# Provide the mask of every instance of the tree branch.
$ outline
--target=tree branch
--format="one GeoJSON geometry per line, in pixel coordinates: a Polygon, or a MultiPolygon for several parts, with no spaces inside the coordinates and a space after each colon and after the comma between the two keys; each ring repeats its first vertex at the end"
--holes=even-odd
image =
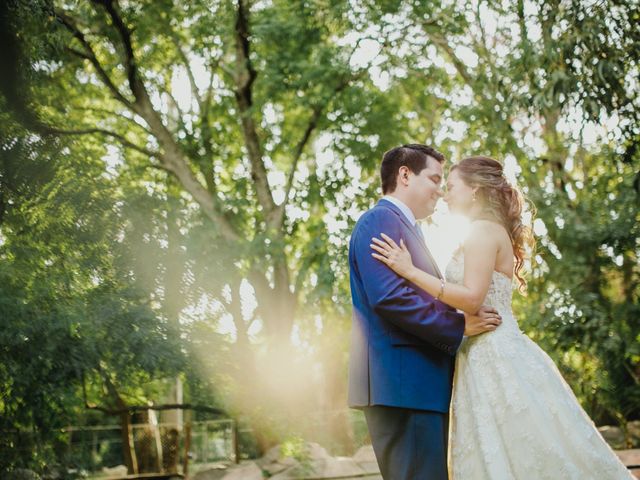
{"type": "Polygon", "coordinates": [[[206,92],[201,113],[202,122],[206,122],[209,112],[212,97],[213,89],[214,71],[216,67],[220,64],[220,60],[211,63],[209,84],[206,92]]]}
{"type": "MultiPolygon", "coordinates": [[[[162,89],[167,96],[170,101],[172,106],[176,111],[178,116],[178,120],[175,124],[180,124],[181,128],[186,129],[184,121],[185,115],[179,105],[177,101],[169,89],[162,89]]],[[[170,118],[170,113],[166,116],[170,118]]]]}
{"type": "Polygon", "coordinates": [[[70,17],[60,10],[56,10],[55,14],[57,18],[73,35],[84,47],[86,54],[71,48],[67,48],[70,52],[86,60],[90,61],[103,83],[111,92],[114,97],[128,108],[132,110],[132,103],[120,91],[113,82],[99,61],[93,49],[83,34],[70,17]]]}
{"type": "Polygon", "coordinates": [[[228,241],[236,241],[240,238],[232,224],[221,212],[217,200],[197,178],[189,162],[181,148],[163,122],[162,118],[152,105],[149,95],[139,74],[132,45],[131,33],[118,12],[116,0],[93,0],[93,2],[104,7],[111,19],[120,37],[124,51],[124,63],[128,78],[130,87],[136,100],[132,106],[135,112],[145,120],[164,151],[159,158],[163,168],[175,175],[184,188],[202,208],[204,213],[212,222],[218,226],[220,234],[228,241]]]}
{"type": "Polygon", "coordinates": [[[190,65],[188,58],[186,54],[182,49],[177,33],[169,26],[169,35],[172,40],[180,58],[186,70],[190,85],[192,93],[197,102],[201,112],[202,112],[202,100],[199,93],[193,72],[190,65]]]}
{"type": "Polygon", "coordinates": [[[439,34],[433,33],[425,29],[425,31],[431,40],[440,50],[444,52],[449,59],[453,64],[459,74],[468,85],[473,87],[473,79],[471,75],[468,71],[464,62],[459,59],[455,53],[454,49],[449,44],[446,39],[439,34]]]}
{"type": "Polygon", "coordinates": [[[240,295],[241,278],[237,275],[232,275],[231,281],[228,283],[231,288],[231,298],[229,302],[227,302],[227,312],[231,314],[232,319],[236,329],[236,343],[247,346],[249,342],[248,335],[248,324],[244,321],[242,313],[242,305],[240,295]]]}
{"type": "Polygon", "coordinates": [[[213,94],[214,72],[215,68],[220,64],[220,59],[211,62],[209,83],[204,98],[200,113],[201,131],[201,143],[206,155],[203,162],[200,163],[202,172],[204,175],[208,190],[213,196],[217,195],[217,186],[215,180],[213,158],[212,132],[209,120],[209,113],[213,94]]]}
{"type": "Polygon", "coordinates": [[[84,35],[64,12],[57,11],[56,16],[83,46],[87,55],[76,50],[75,54],[90,61],[105,85],[112,93],[114,97],[133,112],[139,115],[147,122],[151,131],[165,151],[163,154],[149,151],[130,142],[119,134],[98,128],[66,130],[45,126],[38,129],[44,133],[57,134],[82,134],[99,133],[119,139],[125,145],[149,156],[158,158],[161,163],[160,168],[176,176],[186,190],[202,208],[206,216],[217,225],[222,236],[229,241],[236,241],[239,237],[229,220],[220,212],[216,200],[196,178],[179,147],[162,121],[158,113],[154,110],[144,86],[137,75],[129,32],[113,7],[112,1],[104,0],[95,2],[105,5],[124,42],[127,59],[126,65],[129,81],[137,103],[130,102],[113,83],[99,62],[91,46],[86,40],[84,35]]]}
{"type": "Polygon", "coordinates": [[[138,74],[137,66],[135,60],[130,31],[117,11],[117,1],[113,0],[93,0],[93,2],[100,5],[106,10],[122,41],[122,45],[124,49],[124,64],[130,88],[137,100],[139,99],[140,89],[143,86],[138,74]]]}
{"type": "Polygon", "coordinates": [[[267,174],[262,155],[260,142],[254,120],[252,116],[252,86],[257,76],[250,60],[250,53],[248,9],[243,0],[238,0],[237,20],[235,25],[236,55],[236,69],[234,77],[235,85],[235,95],[239,110],[243,134],[251,166],[251,174],[255,187],[258,200],[264,211],[267,221],[270,226],[274,224],[273,213],[276,207],[268,182],[267,174]]]}
{"type": "Polygon", "coordinates": [[[125,120],[131,124],[131,126],[134,126],[138,128],[143,132],[148,135],[154,135],[145,126],[137,122],[136,122],[134,118],[128,117],[121,112],[111,110],[104,108],[95,107],[75,106],[71,106],[71,109],[81,111],[92,112],[100,114],[105,114],[112,117],[117,117],[125,120]]]}
{"type": "Polygon", "coordinates": [[[116,139],[124,146],[135,150],[152,158],[159,158],[159,153],[139,146],[128,140],[124,136],[112,131],[100,128],[90,128],[66,130],[53,127],[44,127],[41,131],[46,134],[69,135],[100,134],[116,139]]]}
{"type": "Polygon", "coordinates": [[[317,127],[323,115],[324,111],[333,97],[342,91],[354,80],[362,76],[368,70],[363,70],[354,75],[346,77],[333,89],[332,95],[328,96],[324,104],[315,106],[302,136],[295,147],[292,165],[287,176],[284,199],[282,204],[278,206],[277,215],[277,221],[280,226],[283,226],[285,209],[288,202],[298,164],[303,152],[311,137],[313,132],[317,127]]]}

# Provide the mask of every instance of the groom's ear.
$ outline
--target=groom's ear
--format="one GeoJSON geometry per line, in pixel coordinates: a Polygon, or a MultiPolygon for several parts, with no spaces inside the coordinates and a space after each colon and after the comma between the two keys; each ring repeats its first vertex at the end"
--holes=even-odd
{"type": "Polygon", "coordinates": [[[407,181],[408,183],[409,173],[410,169],[406,166],[401,166],[398,171],[398,177],[397,175],[398,181],[403,181],[405,185],[407,181]]]}

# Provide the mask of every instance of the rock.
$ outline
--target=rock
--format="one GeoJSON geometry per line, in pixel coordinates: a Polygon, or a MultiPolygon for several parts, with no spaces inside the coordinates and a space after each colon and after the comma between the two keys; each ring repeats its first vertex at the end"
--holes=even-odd
{"type": "Polygon", "coordinates": [[[624,448],[625,444],[625,440],[624,435],[622,431],[619,427],[613,426],[603,426],[598,428],[599,431],[607,443],[614,448],[624,448]]]}
{"type": "MultiPolygon", "coordinates": [[[[306,442],[304,446],[308,458],[312,460],[330,458],[330,456],[326,450],[322,446],[317,443],[311,442],[306,442]]],[[[286,458],[290,458],[282,455],[282,445],[277,445],[268,450],[262,458],[257,461],[260,465],[271,463],[277,461],[282,461],[286,458]]]]}
{"type": "Polygon", "coordinates": [[[41,480],[41,478],[38,474],[31,470],[25,469],[16,469],[7,475],[8,480],[41,480]]]}
{"type": "Polygon", "coordinates": [[[268,473],[269,477],[273,476],[284,471],[292,468],[298,466],[299,463],[294,459],[290,457],[285,457],[270,463],[259,466],[263,471],[268,473]]]}
{"type": "Polygon", "coordinates": [[[353,459],[345,457],[339,457],[335,458],[330,457],[323,459],[311,460],[307,465],[299,465],[286,470],[272,477],[271,480],[283,480],[303,477],[324,478],[329,478],[336,477],[343,478],[350,475],[358,476],[366,473],[353,459]]]}
{"type": "Polygon", "coordinates": [[[325,477],[353,475],[358,475],[366,472],[358,465],[358,463],[351,458],[343,457],[337,457],[316,461],[313,465],[313,471],[316,476],[325,477]]]}
{"type": "Polygon", "coordinates": [[[298,459],[282,455],[282,449],[280,445],[273,447],[265,453],[263,457],[256,461],[252,468],[247,466],[245,470],[232,469],[223,477],[213,476],[201,477],[197,476],[194,480],[229,480],[244,479],[251,480],[261,478],[260,471],[271,480],[284,480],[297,479],[302,477],[317,478],[339,478],[346,479],[350,477],[359,478],[367,474],[379,474],[379,470],[373,449],[370,445],[360,448],[354,457],[331,457],[325,448],[316,443],[309,442],[304,444],[304,448],[301,453],[302,458],[298,459]]]}
{"type": "Polygon", "coordinates": [[[634,448],[640,448],[640,420],[636,420],[628,423],[627,427],[629,431],[634,448]]]}
{"type": "Polygon", "coordinates": [[[268,450],[266,454],[255,462],[263,471],[267,472],[270,477],[284,471],[298,464],[296,460],[291,457],[284,457],[281,453],[281,446],[278,445],[268,450]]]}
{"type": "Polygon", "coordinates": [[[226,474],[222,477],[222,480],[263,480],[263,475],[261,469],[253,462],[249,462],[232,468],[226,471],[226,474]]]}
{"type": "Polygon", "coordinates": [[[281,445],[276,445],[268,450],[257,462],[260,465],[267,464],[275,462],[279,460],[281,456],[281,445]]]}
{"type": "Polygon", "coordinates": [[[332,458],[331,457],[326,450],[326,449],[321,446],[318,443],[310,442],[307,445],[309,457],[312,460],[316,460],[332,458]]]}
{"type": "Polygon", "coordinates": [[[237,465],[233,465],[229,466],[221,464],[198,472],[195,475],[188,477],[194,480],[239,480],[243,479],[252,480],[262,480],[263,478],[262,471],[254,462],[250,461],[237,465]]]}
{"type": "Polygon", "coordinates": [[[60,465],[54,465],[47,465],[43,474],[42,475],[43,480],[63,480],[70,476],[74,474],[78,474],[82,478],[87,476],[84,471],[80,471],[80,472],[69,469],[65,471],[60,465]]]}
{"type": "Polygon", "coordinates": [[[122,477],[127,475],[128,471],[126,466],[122,465],[118,465],[114,467],[103,467],[101,471],[101,473],[108,476],[117,477],[122,477]]]}
{"type": "Polygon", "coordinates": [[[367,473],[379,473],[379,468],[372,445],[366,445],[361,447],[352,458],[356,461],[361,468],[367,473]]]}
{"type": "MultiPolygon", "coordinates": [[[[294,458],[282,455],[282,449],[280,444],[268,450],[266,454],[260,459],[256,461],[258,466],[271,477],[299,466],[299,461],[294,458]]],[[[327,451],[319,444],[312,442],[307,442],[304,446],[304,458],[309,462],[313,462],[323,460],[327,460],[331,458],[327,451]]],[[[295,471],[300,471],[304,469],[300,467],[295,471]]]]}
{"type": "Polygon", "coordinates": [[[375,453],[373,449],[372,445],[364,445],[354,454],[352,458],[357,462],[363,462],[376,461],[375,453]]]}
{"type": "MultiPolygon", "coordinates": [[[[616,426],[604,426],[597,428],[607,442],[614,448],[622,449],[627,448],[626,440],[623,432],[621,428],[616,426]]],[[[640,448],[640,421],[638,420],[628,422],[627,426],[632,448],[640,448]]]]}
{"type": "Polygon", "coordinates": [[[223,478],[227,474],[228,470],[226,469],[208,469],[199,472],[193,476],[189,476],[194,480],[219,480],[223,478]]]}

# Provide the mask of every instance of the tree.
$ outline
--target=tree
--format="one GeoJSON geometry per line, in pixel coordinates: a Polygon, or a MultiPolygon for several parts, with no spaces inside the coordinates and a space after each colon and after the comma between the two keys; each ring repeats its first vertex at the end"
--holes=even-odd
{"type": "MultiPolygon", "coordinates": [[[[110,1],[54,3],[49,19],[49,36],[28,39],[34,44],[45,41],[54,48],[31,49],[44,54],[30,59],[47,78],[33,84],[32,97],[45,126],[42,133],[77,136],[90,135],[108,144],[116,144],[128,169],[155,169],[154,185],[166,185],[177,198],[186,194],[188,209],[200,216],[198,231],[207,239],[208,269],[190,264],[182,273],[211,273],[215,264],[220,282],[209,282],[209,298],[220,298],[227,287],[233,289],[224,309],[232,313],[237,358],[241,358],[238,379],[259,390],[261,383],[253,365],[269,363],[272,371],[285,370],[293,354],[289,346],[294,321],[307,315],[299,309],[300,301],[318,286],[311,278],[331,281],[332,277],[314,275],[314,269],[325,269],[323,260],[342,245],[321,245],[311,235],[326,219],[305,222],[309,213],[320,215],[341,200],[340,187],[350,181],[349,175],[335,175],[334,168],[320,175],[311,143],[323,132],[339,132],[348,155],[369,167],[381,153],[382,143],[368,144],[366,135],[379,131],[395,110],[389,99],[372,85],[365,66],[353,69],[349,64],[354,50],[343,39],[351,27],[347,2],[338,2],[323,10],[308,7],[304,2],[275,2],[266,6],[247,2],[198,2],[180,5],[167,1],[129,4],[110,1]],[[243,320],[239,288],[245,281],[251,285],[257,302],[255,317],[243,320]],[[260,325],[270,353],[257,361],[248,330],[255,321],[260,325]],[[177,98],[180,78],[189,84],[191,95],[186,99],[177,98]],[[351,123],[350,132],[341,130],[351,123]]],[[[170,284],[164,293],[178,298],[177,283],[170,284]]],[[[177,303],[171,316],[180,315],[177,303]]]]}
{"type": "Polygon", "coordinates": [[[102,176],[103,164],[98,154],[102,147],[88,144],[82,146],[55,139],[41,139],[18,126],[4,114],[3,123],[8,127],[1,139],[0,196],[3,200],[0,230],[0,274],[2,278],[0,297],[2,328],[0,335],[2,402],[2,471],[20,466],[38,468],[54,463],[64,440],[59,429],[73,422],[86,408],[119,415],[123,425],[123,445],[129,444],[130,404],[146,402],[153,390],[153,383],[179,370],[182,358],[176,335],[160,313],[147,301],[148,293],[130,276],[125,246],[112,235],[121,229],[122,217],[113,209],[117,196],[114,182],[102,176]],[[80,172],[85,181],[76,181],[80,172]]]}

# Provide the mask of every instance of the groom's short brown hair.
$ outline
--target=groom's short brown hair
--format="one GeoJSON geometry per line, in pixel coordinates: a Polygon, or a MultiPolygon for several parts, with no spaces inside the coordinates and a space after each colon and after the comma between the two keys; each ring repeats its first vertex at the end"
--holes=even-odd
{"type": "Polygon", "coordinates": [[[418,175],[423,169],[427,168],[427,157],[430,156],[440,163],[444,163],[445,159],[444,155],[433,148],[429,146],[421,144],[407,144],[394,148],[386,152],[383,157],[380,172],[383,195],[394,192],[397,186],[397,176],[400,167],[405,166],[409,168],[414,174],[418,175]]]}

